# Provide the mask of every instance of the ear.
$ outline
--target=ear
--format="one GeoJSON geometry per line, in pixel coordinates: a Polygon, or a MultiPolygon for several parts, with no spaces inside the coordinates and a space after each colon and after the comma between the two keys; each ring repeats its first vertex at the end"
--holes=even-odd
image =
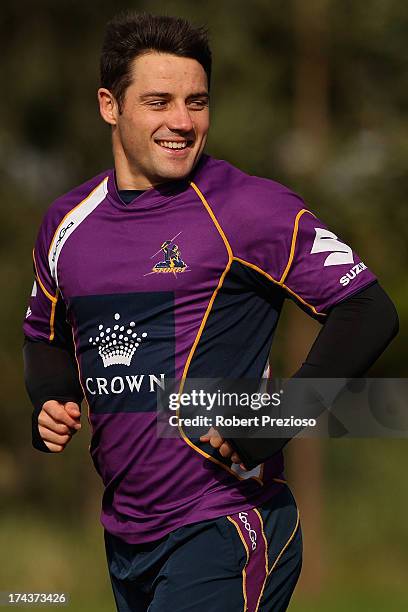
{"type": "Polygon", "coordinates": [[[114,96],[108,89],[104,88],[100,88],[97,93],[99,105],[100,113],[105,122],[111,125],[116,125],[119,114],[118,104],[114,96]]]}

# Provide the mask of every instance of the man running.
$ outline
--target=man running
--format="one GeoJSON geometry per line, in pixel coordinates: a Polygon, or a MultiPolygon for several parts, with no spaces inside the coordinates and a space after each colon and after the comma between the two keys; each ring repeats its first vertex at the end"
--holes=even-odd
{"type": "MultiPolygon", "coordinates": [[[[35,447],[46,452],[61,452],[80,427],[80,403],[85,395],[92,431],[90,454],[105,486],[102,508],[108,563],[117,607],[120,612],[221,612],[286,610],[302,566],[299,513],[283,474],[283,453],[276,451],[249,471],[242,468],[239,441],[225,441],[217,431],[191,439],[180,426],[180,436],[168,438],[157,436],[156,393],[169,379],[220,378],[260,378],[266,364],[284,298],[293,299],[324,326],[298,376],[358,376],[377,358],[397,330],[393,305],[359,257],[318,219],[295,194],[277,182],[252,176],[203,153],[209,127],[209,98],[211,55],[205,31],[181,19],[126,13],[107,25],[101,59],[101,85],[98,95],[101,117],[111,126],[114,166],[57,199],[43,218],[34,251],[35,280],[24,328],[26,381],[33,404],[33,440],[35,447]]],[[[255,449],[241,448],[249,460],[258,461],[255,449]]]]}

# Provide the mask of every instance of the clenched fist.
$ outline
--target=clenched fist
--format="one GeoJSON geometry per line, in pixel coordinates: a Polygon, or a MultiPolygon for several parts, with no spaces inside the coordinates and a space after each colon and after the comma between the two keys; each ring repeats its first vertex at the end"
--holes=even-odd
{"type": "Polygon", "coordinates": [[[73,434],[81,428],[80,419],[80,410],[78,404],[71,402],[61,403],[55,400],[50,400],[44,403],[41,411],[38,417],[38,427],[40,435],[44,442],[51,452],[61,452],[69,442],[73,434]]]}

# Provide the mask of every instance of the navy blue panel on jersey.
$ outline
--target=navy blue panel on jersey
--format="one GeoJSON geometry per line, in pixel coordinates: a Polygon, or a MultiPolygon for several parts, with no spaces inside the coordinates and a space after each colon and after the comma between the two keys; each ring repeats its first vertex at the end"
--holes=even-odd
{"type": "Polygon", "coordinates": [[[78,358],[81,372],[81,378],[92,413],[141,412],[156,411],[157,389],[164,386],[166,378],[174,377],[175,334],[174,329],[174,297],[172,292],[136,293],[76,297],[70,300],[69,313],[75,332],[78,358]],[[76,321],[87,322],[77,325],[76,321]]]}
{"type": "Polygon", "coordinates": [[[275,285],[261,274],[252,269],[234,260],[215,299],[189,369],[189,377],[194,378],[207,377],[244,378],[259,378],[262,374],[270,351],[273,335],[285,297],[281,287],[275,285]]]}

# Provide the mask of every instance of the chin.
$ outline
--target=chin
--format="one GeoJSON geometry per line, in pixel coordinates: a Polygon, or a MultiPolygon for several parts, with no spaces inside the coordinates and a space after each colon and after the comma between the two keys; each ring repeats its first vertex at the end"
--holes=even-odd
{"type": "Polygon", "coordinates": [[[157,174],[158,177],[161,182],[175,180],[180,180],[186,178],[190,173],[193,167],[194,163],[188,163],[178,167],[174,166],[167,167],[160,170],[157,174]]]}

